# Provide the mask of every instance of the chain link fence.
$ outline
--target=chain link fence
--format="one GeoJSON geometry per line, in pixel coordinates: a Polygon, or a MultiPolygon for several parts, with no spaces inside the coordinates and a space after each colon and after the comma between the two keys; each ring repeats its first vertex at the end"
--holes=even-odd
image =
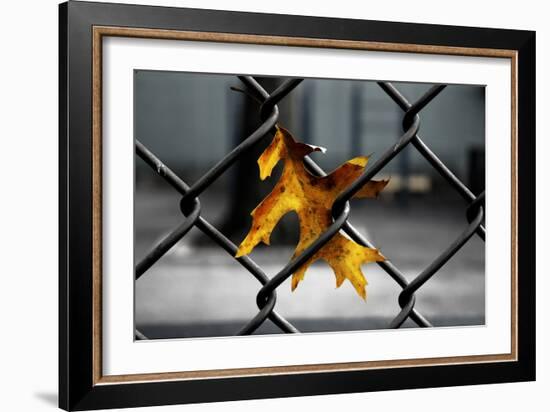
{"type": "MultiPolygon", "coordinates": [[[[391,82],[378,82],[379,87],[403,110],[402,125],[403,133],[397,142],[391,142],[381,157],[365,170],[363,174],[339,195],[332,208],[333,224],[302,253],[283,267],[272,279],[248,255],[235,259],[262,285],[256,296],[257,314],[237,331],[236,335],[251,335],[267,320],[272,321],[283,333],[299,333],[298,329],[276,311],[277,288],[336,234],[341,231],[358,244],[372,248],[376,247],[348,221],[350,213],[349,200],[407,146],[413,146],[426,160],[465,201],[464,229],[446,249],[410,282],[406,279],[401,270],[389,261],[376,263],[402,288],[396,303],[397,314],[389,324],[388,328],[399,328],[409,318],[420,327],[432,327],[431,322],[415,308],[415,293],[433,277],[446,262],[451,259],[475,234],[485,241],[484,212],[485,191],[475,196],[424,143],[419,134],[420,120],[419,113],[445,89],[446,85],[436,85],[430,88],[416,102],[410,103],[391,82]]],[[[201,214],[200,194],[205,190],[259,141],[272,135],[280,115],[277,104],[302,83],[303,79],[291,79],[284,82],[269,94],[252,76],[239,76],[240,81],[245,85],[247,92],[260,102],[260,123],[256,130],[200,177],[193,185],[189,186],[142,143],[135,140],[136,154],[181,195],[180,208],[183,220],[174,230],[154,247],[136,266],[136,281],[195,226],[234,258],[238,247],[211,224],[201,214]]],[[[310,158],[306,157],[303,162],[311,173],[323,177],[326,173],[310,158]]],[[[136,329],[136,339],[148,339],[143,333],[136,329]]]]}

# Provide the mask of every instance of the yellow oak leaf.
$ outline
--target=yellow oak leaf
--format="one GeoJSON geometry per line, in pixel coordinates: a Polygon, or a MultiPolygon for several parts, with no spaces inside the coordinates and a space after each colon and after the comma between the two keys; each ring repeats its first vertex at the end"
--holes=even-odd
{"type": "MultiPolygon", "coordinates": [[[[281,177],[271,192],[251,213],[253,220],[251,229],[238,248],[236,257],[247,255],[261,242],[269,245],[272,231],[283,216],[292,211],[298,214],[300,225],[300,237],[293,258],[299,255],[325,231],[333,222],[331,211],[334,202],[340,193],[362,174],[368,161],[368,157],[357,157],[348,161],[326,176],[318,177],[307,172],[302,159],[309,154],[323,149],[296,141],[287,130],[277,127],[276,133],[271,143],[258,159],[261,180],[270,176],[273,169],[280,160],[284,160],[284,167],[281,177]]],[[[318,260],[325,260],[331,267],[336,277],[336,287],[340,287],[345,279],[349,280],[359,295],[366,300],[366,280],[361,270],[361,264],[386,260],[384,256],[376,249],[361,246],[338,232],[334,237],[301,266],[292,276],[291,289],[295,289],[312,263],[318,260]]],[[[363,198],[374,198],[385,187],[388,181],[368,181],[354,197],[363,198]]]]}

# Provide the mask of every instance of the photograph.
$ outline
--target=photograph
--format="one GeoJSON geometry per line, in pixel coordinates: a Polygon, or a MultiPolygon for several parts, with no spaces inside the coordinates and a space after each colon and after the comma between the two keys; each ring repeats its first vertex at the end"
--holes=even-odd
{"type": "Polygon", "coordinates": [[[394,412],[452,412],[545,410],[550,386],[550,300],[544,296],[550,285],[544,262],[550,229],[549,196],[545,177],[550,175],[550,122],[545,122],[550,84],[550,26],[545,3],[526,0],[514,5],[478,1],[447,4],[435,1],[321,2],[232,0],[34,0],[2,3],[1,114],[2,166],[2,340],[0,412],[82,411],[253,412],[394,412]]]}
{"type": "Polygon", "coordinates": [[[235,74],[217,74],[135,69],[133,74],[135,159],[134,197],[135,325],[137,339],[228,337],[237,335],[363,331],[403,327],[473,327],[485,325],[485,236],[473,235],[416,293],[415,309],[425,323],[408,318],[396,326],[393,321],[400,311],[399,300],[403,287],[386,270],[396,269],[409,283],[424,271],[467,226],[464,199],[412,144],[403,148],[350,198],[349,222],[370,246],[359,244],[343,228],[276,288],[278,322],[268,317],[249,326],[260,309],[256,298],[263,284],[239,259],[245,256],[270,279],[307,248],[332,224],[335,201],[354,181],[391,151],[411,126],[388,90],[393,90],[413,103],[431,91],[431,100],[422,111],[418,133],[442,163],[478,197],[485,191],[485,85],[449,84],[318,78],[303,79],[235,74]],[[200,216],[239,249],[231,255],[199,227],[188,228],[184,235],[177,229],[191,218],[192,204],[183,202],[182,196],[142,154],[145,150],[190,187],[251,134],[266,117],[256,86],[271,93],[286,82],[297,84],[278,105],[279,115],[276,125],[249,150],[239,153],[236,161],[200,193],[200,216]],[[325,172],[321,175],[311,168],[310,160],[325,172]]]}
{"type": "Polygon", "coordinates": [[[59,7],[59,168],[59,335],[60,407],[71,411],[322,395],[526,381],[535,379],[534,174],[535,35],[534,31],[470,26],[235,11],[71,1],[59,7]]]}

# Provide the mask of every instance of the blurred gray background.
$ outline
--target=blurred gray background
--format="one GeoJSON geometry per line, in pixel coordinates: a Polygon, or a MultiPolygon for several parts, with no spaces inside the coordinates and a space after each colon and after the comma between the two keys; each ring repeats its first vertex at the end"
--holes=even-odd
{"type": "MultiPolygon", "coordinates": [[[[190,185],[259,125],[257,102],[230,87],[244,88],[236,76],[152,71],[135,71],[135,136],[190,185]]],[[[135,325],[150,338],[169,338],[234,335],[257,311],[255,296],[261,285],[231,257],[195,228],[137,281],[135,287],[135,325]]],[[[378,199],[352,200],[351,222],[377,246],[411,280],[444,250],[466,226],[465,203],[412,147],[407,147],[377,178],[390,177],[390,183],[378,199]]],[[[400,137],[403,113],[375,82],[319,79],[306,79],[279,106],[281,115],[279,124],[290,130],[298,140],[327,148],[327,154],[315,153],[312,158],[328,171],[355,156],[371,154],[373,162],[400,137]]],[[[348,281],[336,290],[334,276],[327,264],[320,262],[311,267],[295,292],[291,292],[289,279],[278,288],[277,310],[303,332],[340,331],[384,328],[399,311],[397,300],[401,288],[376,264],[363,265],[363,271],[368,281],[366,302],[360,299],[348,281]]],[[[485,90],[483,86],[450,85],[421,112],[420,136],[451,170],[477,194],[484,189],[485,90]]],[[[485,320],[484,243],[475,236],[417,293],[416,307],[436,326],[483,325],[485,320]]],[[[269,141],[268,136],[249,154],[244,157],[201,195],[202,215],[238,245],[251,227],[250,213],[275,184],[281,165],[270,179],[260,182],[256,160],[269,141]]],[[[137,262],[183,219],[179,207],[179,196],[140,159],[136,157],[135,184],[135,258],[137,262]]],[[[251,256],[271,278],[290,260],[298,238],[298,221],[296,215],[288,214],[273,232],[271,247],[258,246],[251,256]]],[[[432,85],[393,83],[411,102],[418,98],[432,85]]],[[[268,91],[273,90],[283,79],[257,78],[268,91]]],[[[281,333],[270,322],[266,321],[256,333],[281,333]]],[[[406,327],[416,326],[407,320],[406,327]]]]}

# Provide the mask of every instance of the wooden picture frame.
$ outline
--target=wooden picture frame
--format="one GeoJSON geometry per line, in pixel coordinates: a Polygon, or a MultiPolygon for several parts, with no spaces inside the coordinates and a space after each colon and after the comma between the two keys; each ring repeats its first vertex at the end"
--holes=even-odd
{"type": "Polygon", "coordinates": [[[325,394],[535,380],[535,32],[524,31],[293,16],[70,1],[60,5],[59,45],[60,131],[60,168],[59,379],[59,407],[68,410],[79,410],[325,394]],[[510,117],[502,122],[510,122],[512,147],[511,167],[512,173],[511,219],[512,237],[510,339],[510,353],[498,354],[261,367],[106,376],[102,371],[102,172],[101,168],[102,126],[102,39],[109,37],[119,37],[356,50],[499,58],[510,59],[512,80],[510,117]]]}

